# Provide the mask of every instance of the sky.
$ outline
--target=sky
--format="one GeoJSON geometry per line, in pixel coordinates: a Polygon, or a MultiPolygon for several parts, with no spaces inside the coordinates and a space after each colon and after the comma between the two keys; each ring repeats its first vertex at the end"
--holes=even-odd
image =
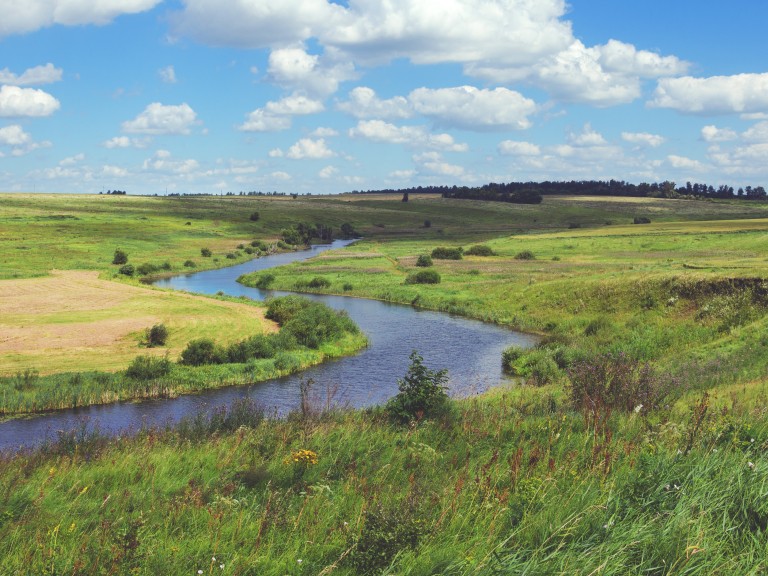
{"type": "Polygon", "coordinates": [[[768,3],[757,0],[645,0],[641,3],[612,0],[107,0],[0,0],[0,191],[90,193],[123,190],[130,194],[265,192],[325,193],[432,185],[463,185],[532,180],[623,180],[636,183],[670,181],[768,187],[768,54],[764,41],[768,3]]]}

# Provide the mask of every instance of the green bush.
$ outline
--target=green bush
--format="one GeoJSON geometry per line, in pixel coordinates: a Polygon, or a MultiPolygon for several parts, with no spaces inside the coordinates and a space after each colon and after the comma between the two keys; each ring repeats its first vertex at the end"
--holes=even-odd
{"type": "Polygon", "coordinates": [[[118,265],[122,265],[127,263],[128,259],[127,253],[120,249],[116,249],[113,257],[112,264],[118,265]]]}
{"type": "Polygon", "coordinates": [[[348,292],[348,291],[352,291],[354,288],[354,286],[350,283],[344,283],[343,286],[343,291],[348,292]]]}
{"type": "Polygon", "coordinates": [[[143,263],[136,268],[136,271],[142,276],[151,274],[156,272],[160,270],[160,267],[150,263],[143,263]]]}
{"type": "Polygon", "coordinates": [[[489,256],[495,256],[496,254],[489,246],[485,245],[476,245],[471,247],[464,252],[465,255],[480,256],[488,257],[489,256]]]}
{"type": "Polygon", "coordinates": [[[461,247],[457,248],[438,247],[432,250],[431,257],[434,259],[461,260],[463,251],[461,247]]]}
{"type": "Polygon", "coordinates": [[[441,282],[441,276],[436,270],[422,270],[408,275],[405,281],[405,284],[437,284],[441,282]]]}
{"type": "Polygon", "coordinates": [[[233,344],[227,347],[227,361],[235,363],[245,363],[252,359],[266,358],[270,358],[274,357],[277,351],[277,346],[273,337],[265,335],[257,335],[233,344]]]}
{"type": "Polygon", "coordinates": [[[135,267],[130,264],[126,264],[122,266],[118,270],[120,274],[128,276],[133,276],[135,272],[135,267]]]}
{"type": "Polygon", "coordinates": [[[317,289],[318,288],[327,288],[331,286],[331,282],[327,278],[321,277],[316,277],[308,282],[308,287],[317,289]]]}
{"type": "Polygon", "coordinates": [[[353,551],[348,560],[349,565],[354,569],[354,573],[362,575],[381,574],[383,569],[387,568],[398,554],[415,549],[426,530],[425,524],[413,517],[413,513],[407,508],[393,507],[390,511],[379,508],[367,511],[360,536],[349,547],[353,551]]]}
{"type": "Polygon", "coordinates": [[[192,366],[198,366],[210,364],[218,364],[226,362],[226,351],[217,346],[212,340],[205,338],[190,341],[185,349],[181,352],[180,364],[192,366]]]}
{"type": "Polygon", "coordinates": [[[448,396],[446,392],[448,379],[448,374],[446,369],[435,371],[429,369],[423,365],[423,358],[415,349],[410,355],[411,363],[404,378],[398,380],[398,394],[387,402],[385,409],[387,413],[393,420],[405,423],[423,418],[436,416],[445,411],[448,404],[448,396]]]}
{"type": "Polygon", "coordinates": [[[201,248],[201,256],[206,257],[210,257],[212,256],[212,252],[210,249],[206,248],[201,248]]]}
{"type": "Polygon", "coordinates": [[[634,217],[633,222],[633,224],[650,224],[651,222],[650,218],[646,217],[634,217]]]}
{"type": "Polygon", "coordinates": [[[255,284],[255,287],[261,289],[268,289],[270,285],[274,282],[275,278],[274,274],[268,273],[260,275],[258,279],[255,284]]]}
{"type": "Polygon", "coordinates": [[[191,260],[186,260],[183,265],[185,267],[190,268],[194,268],[197,266],[195,262],[191,260]]]}
{"type": "Polygon", "coordinates": [[[416,267],[432,267],[433,263],[431,256],[426,254],[423,254],[418,256],[416,263],[416,267]]]}
{"type": "Polygon", "coordinates": [[[270,319],[281,325],[283,325],[300,311],[309,306],[312,302],[303,296],[288,296],[269,299],[267,302],[267,310],[265,314],[266,318],[270,319]]]}
{"type": "Polygon", "coordinates": [[[317,303],[312,303],[299,311],[283,324],[281,332],[294,337],[299,344],[307,347],[316,349],[324,342],[341,337],[346,333],[357,333],[358,328],[344,311],[336,311],[323,304],[317,303]]]}
{"type": "Polygon", "coordinates": [[[255,222],[259,220],[260,219],[260,215],[258,211],[251,213],[250,217],[250,220],[255,222]]]}
{"type": "Polygon", "coordinates": [[[519,375],[516,367],[516,363],[526,352],[526,350],[516,345],[512,345],[504,350],[502,353],[502,367],[505,372],[515,375],[519,375]]]}
{"type": "Polygon", "coordinates": [[[151,347],[164,346],[166,343],[168,335],[167,327],[163,323],[159,324],[156,324],[147,330],[146,337],[148,346],[151,347]]]}
{"type": "Polygon", "coordinates": [[[159,378],[168,375],[171,370],[171,363],[167,357],[161,358],[150,356],[137,356],[131,363],[126,371],[126,376],[139,380],[149,380],[159,378]]]}
{"type": "Polygon", "coordinates": [[[535,255],[529,250],[523,250],[515,255],[514,258],[518,260],[533,260],[535,259],[535,255]]]}

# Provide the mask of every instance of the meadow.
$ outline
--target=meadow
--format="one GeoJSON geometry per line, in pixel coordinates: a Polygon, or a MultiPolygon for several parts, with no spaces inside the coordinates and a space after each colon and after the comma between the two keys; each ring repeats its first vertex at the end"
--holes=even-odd
{"type": "MultiPolygon", "coordinates": [[[[388,406],[358,411],[330,406],[333,392],[302,387],[301,409],[283,420],[272,419],[259,407],[246,402],[163,429],[149,429],[118,439],[84,429],[64,432],[38,450],[2,456],[0,464],[0,563],[7,574],[424,574],[644,574],[762,574],[768,570],[765,541],[768,524],[767,305],[768,215],[765,204],[651,199],[547,198],[536,207],[413,196],[407,204],[398,197],[356,195],[324,198],[118,199],[126,211],[142,212],[159,224],[138,238],[168,238],[165,252],[114,231],[107,246],[95,246],[90,269],[128,289],[142,289],[136,278],[121,278],[109,261],[117,244],[138,261],[170,261],[173,269],[200,249],[201,239],[183,237],[196,226],[207,231],[206,243],[224,264],[222,255],[253,238],[276,240],[282,228],[301,221],[351,223],[365,238],[344,250],[274,271],[271,287],[335,293],[393,301],[474,317],[542,335],[541,343],[532,350],[508,350],[502,359],[520,381],[471,399],[450,400],[440,413],[415,412],[407,423],[394,419],[388,406]],[[432,259],[432,267],[415,266],[419,258],[439,248],[463,248],[461,260],[432,259]],[[438,272],[438,284],[405,283],[422,269],[438,272]],[[626,397],[608,395],[620,380],[626,397]],[[258,209],[261,217],[255,224],[247,215],[258,209]],[[650,224],[632,224],[636,217],[649,218],[650,224]]],[[[2,258],[20,263],[18,244],[43,249],[49,221],[22,240],[4,240],[2,258]]],[[[55,214],[73,201],[79,218],[104,200],[52,197],[55,214]]],[[[17,269],[22,278],[44,277],[49,270],[39,254],[17,269]]],[[[18,219],[31,218],[30,207],[45,200],[11,197],[18,219]]],[[[62,257],[58,270],[81,269],[82,259],[62,257]]],[[[75,225],[59,239],[64,247],[75,239],[75,225]]],[[[106,207],[96,219],[103,225],[112,212],[106,207]]]]}

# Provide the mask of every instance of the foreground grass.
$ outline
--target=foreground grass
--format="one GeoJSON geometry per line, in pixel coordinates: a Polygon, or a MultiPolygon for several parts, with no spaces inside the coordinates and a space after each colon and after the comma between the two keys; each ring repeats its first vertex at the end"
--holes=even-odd
{"type": "Polygon", "coordinates": [[[0,467],[0,556],[5,574],[234,574],[719,574],[759,574],[768,568],[763,540],[768,521],[765,487],[768,483],[768,421],[765,384],[735,389],[707,401],[697,395],[648,420],[636,415],[613,415],[604,429],[586,429],[582,415],[570,410],[558,388],[504,390],[456,403],[447,417],[409,427],[391,425],[380,411],[297,414],[285,421],[265,421],[253,407],[235,405],[230,413],[189,421],[176,431],[146,431],[133,438],[106,441],[92,435],[72,433],[39,452],[5,458],[0,467]],[[300,449],[315,452],[318,462],[300,457],[300,449]]]}

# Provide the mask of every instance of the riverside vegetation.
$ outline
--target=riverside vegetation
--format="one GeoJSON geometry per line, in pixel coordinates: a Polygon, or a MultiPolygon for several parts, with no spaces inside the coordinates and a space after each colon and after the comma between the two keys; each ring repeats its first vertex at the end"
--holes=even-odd
{"type": "MultiPolygon", "coordinates": [[[[0,558],[7,573],[76,574],[759,574],[768,569],[764,542],[768,521],[765,486],[768,482],[768,413],[765,261],[768,254],[764,205],[672,200],[545,197],[541,205],[505,206],[412,196],[407,204],[388,197],[322,200],[332,209],[365,213],[357,219],[343,214],[367,239],[341,252],[270,272],[270,287],[373,297],[468,315],[543,334],[535,350],[507,350],[503,360],[525,383],[464,400],[443,399],[439,367],[424,367],[417,352],[400,384],[401,396],[384,406],[356,412],[332,407],[332,391],[314,397],[310,382],[302,387],[302,409],[280,422],[265,417],[261,408],[245,403],[185,421],[176,428],[144,430],[134,436],[110,439],[85,429],[68,432],[36,451],[5,456],[0,469],[0,558]],[[406,283],[420,256],[440,247],[462,249],[458,260],[431,259],[440,284],[406,283]],[[650,224],[632,225],[635,217],[648,217],[650,224]]],[[[258,209],[262,223],[269,208],[254,204],[243,219],[258,209]]]]}

